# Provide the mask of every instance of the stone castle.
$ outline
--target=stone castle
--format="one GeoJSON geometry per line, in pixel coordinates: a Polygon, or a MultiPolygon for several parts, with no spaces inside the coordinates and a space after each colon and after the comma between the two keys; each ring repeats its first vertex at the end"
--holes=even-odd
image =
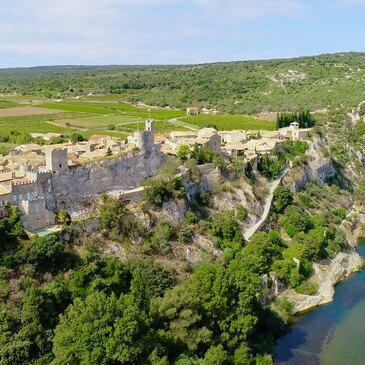
{"type": "Polygon", "coordinates": [[[242,156],[246,162],[250,162],[254,171],[262,155],[272,155],[275,148],[283,150],[285,140],[301,140],[307,137],[310,129],[299,129],[298,123],[293,123],[288,127],[273,131],[218,131],[213,128],[203,128],[198,131],[180,132],[171,132],[169,136],[160,136],[162,144],[155,144],[154,120],[146,120],[145,130],[135,132],[124,141],[104,136],[91,136],[88,142],[72,144],[40,146],[36,145],[28,145],[20,146],[11,151],[9,155],[0,160],[0,219],[7,216],[7,205],[16,206],[21,215],[24,228],[32,232],[55,225],[57,212],[64,209],[74,218],[82,216],[83,209],[87,212],[87,206],[102,193],[109,193],[118,196],[134,191],[143,179],[155,174],[165,159],[165,153],[176,154],[180,145],[203,147],[214,153],[229,157],[242,156]]]}
{"type": "Polygon", "coordinates": [[[158,170],[164,160],[164,155],[160,150],[160,145],[154,143],[154,120],[147,120],[145,130],[135,132],[129,147],[134,147],[134,152],[122,151],[112,158],[78,165],[71,165],[69,150],[74,147],[56,146],[35,146],[13,151],[0,162],[0,219],[6,216],[7,212],[6,206],[12,205],[17,207],[25,228],[30,231],[36,231],[54,225],[57,211],[64,209],[71,213],[81,209],[79,204],[83,199],[113,190],[129,190],[137,187],[143,179],[152,175],[158,170]]]}

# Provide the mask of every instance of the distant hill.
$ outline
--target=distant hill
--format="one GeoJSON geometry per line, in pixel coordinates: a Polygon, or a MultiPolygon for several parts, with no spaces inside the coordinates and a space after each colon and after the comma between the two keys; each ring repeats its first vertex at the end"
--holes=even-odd
{"type": "Polygon", "coordinates": [[[133,101],[141,101],[150,105],[182,107],[193,105],[212,107],[228,113],[256,113],[262,111],[295,110],[302,108],[314,110],[336,105],[348,107],[356,105],[365,98],[365,53],[340,53],[308,57],[259,61],[250,61],[194,65],[152,66],[58,66],[6,69],[0,69],[0,93],[8,93],[17,92],[27,94],[39,94],[47,96],[54,96],[58,94],[75,95],[90,93],[107,93],[120,94],[122,99],[133,101]]]}

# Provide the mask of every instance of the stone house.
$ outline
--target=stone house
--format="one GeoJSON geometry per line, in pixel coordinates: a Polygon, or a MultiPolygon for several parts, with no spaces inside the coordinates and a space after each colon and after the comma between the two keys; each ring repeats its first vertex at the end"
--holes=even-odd
{"type": "Polygon", "coordinates": [[[199,147],[206,147],[210,152],[214,153],[219,154],[221,150],[221,137],[214,128],[204,128],[198,131],[198,136],[196,139],[192,140],[190,144],[195,145],[195,143],[199,147]]]}
{"type": "Polygon", "coordinates": [[[300,129],[299,127],[299,123],[295,122],[291,123],[289,127],[280,128],[278,131],[281,138],[285,138],[294,141],[303,140],[307,138],[311,130],[311,128],[304,128],[300,129]]]}
{"type": "Polygon", "coordinates": [[[197,107],[188,107],[186,111],[186,114],[189,115],[194,115],[199,114],[199,108],[197,107]]]}

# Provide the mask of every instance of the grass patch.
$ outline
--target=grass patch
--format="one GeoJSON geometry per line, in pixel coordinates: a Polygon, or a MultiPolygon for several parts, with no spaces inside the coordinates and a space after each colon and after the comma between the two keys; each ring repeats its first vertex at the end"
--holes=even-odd
{"type": "Polygon", "coordinates": [[[9,100],[0,100],[0,109],[5,109],[13,107],[19,106],[19,104],[13,101],[9,100]]]}
{"type": "MultiPolygon", "coordinates": [[[[43,108],[47,108],[70,111],[87,113],[108,115],[113,114],[122,114],[146,119],[150,116],[146,108],[136,107],[130,104],[119,102],[100,102],[102,103],[94,102],[77,102],[69,101],[71,102],[55,103],[46,103],[37,105],[37,107],[43,108]]],[[[151,118],[158,119],[166,119],[179,117],[183,116],[186,112],[179,110],[157,109],[151,109],[151,118]]]]}
{"type": "Polygon", "coordinates": [[[59,133],[68,132],[72,130],[69,128],[54,125],[48,122],[55,117],[53,114],[51,119],[49,115],[35,115],[33,116],[12,117],[0,118],[0,136],[8,135],[12,131],[22,132],[29,133],[59,133]]]}
{"type": "Polygon", "coordinates": [[[107,136],[115,137],[121,139],[126,139],[128,136],[128,134],[121,132],[117,131],[103,130],[92,131],[91,129],[91,131],[81,132],[76,132],[80,134],[85,138],[88,138],[94,135],[107,136]]]}
{"type": "MultiPolygon", "coordinates": [[[[155,129],[156,133],[165,133],[173,131],[186,131],[189,129],[179,126],[177,126],[173,124],[163,120],[155,120],[155,129]]],[[[145,129],[144,122],[140,122],[138,123],[133,123],[122,125],[120,125],[117,129],[126,133],[130,134],[137,130],[137,129],[141,130],[145,129]]]]}
{"type": "Polygon", "coordinates": [[[220,130],[276,130],[276,123],[274,122],[263,120],[248,116],[238,115],[209,115],[201,114],[187,117],[181,118],[181,121],[185,122],[202,127],[209,125],[214,125],[220,130]]]}

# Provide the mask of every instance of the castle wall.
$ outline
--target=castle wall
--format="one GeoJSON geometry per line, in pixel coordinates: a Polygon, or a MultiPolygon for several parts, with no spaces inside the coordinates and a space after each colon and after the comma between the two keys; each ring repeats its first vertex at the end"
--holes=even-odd
{"type": "Polygon", "coordinates": [[[12,189],[11,187],[12,195],[12,204],[17,204],[17,202],[24,200],[29,200],[37,197],[42,194],[41,193],[38,189],[36,181],[31,181],[33,182],[26,182],[12,183],[12,189]]]}
{"type": "Polygon", "coordinates": [[[138,187],[141,181],[145,178],[151,176],[157,172],[164,160],[164,154],[161,153],[159,146],[155,146],[151,151],[127,155],[111,160],[104,160],[97,163],[71,168],[67,171],[53,174],[53,192],[56,204],[56,209],[61,209],[74,208],[75,202],[81,201],[83,197],[102,193],[111,190],[128,190],[138,187]]]}
{"type": "Polygon", "coordinates": [[[33,231],[41,229],[45,227],[52,226],[55,224],[55,214],[52,212],[46,209],[45,198],[43,197],[30,200],[24,200],[18,203],[18,209],[21,214],[21,218],[24,228],[27,230],[33,231]]]}
{"type": "Polygon", "coordinates": [[[53,174],[50,172],[38,172],[37,175],[37,181],[36,179],[37,187],[38,191],[45,197],[45,201],[46,209],[53,211],[57,210],[56,209],[56,203],[54,197],[53,178],[53,174]]]}
{"type": "Polygon", "coordinates": [[[34,231],[42,229],[46,227],[49,227],[54,226],[55,222],[55,217],[56,215],[52,212],[48,210],[47,210],[40,212],[31,214],[27,214],[21,215],[22,222],[25,229],[30,231],[34,231]]]}

